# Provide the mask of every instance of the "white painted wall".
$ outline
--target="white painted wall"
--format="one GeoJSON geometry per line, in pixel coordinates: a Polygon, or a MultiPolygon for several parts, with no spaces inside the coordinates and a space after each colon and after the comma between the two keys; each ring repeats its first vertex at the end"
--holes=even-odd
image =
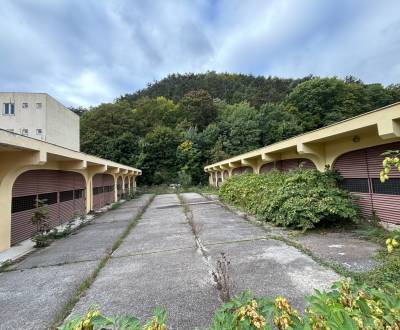
{"type": "Polygon", "coordinates": [[[28,129],[28,135],[29,137],[41,140],[74,150],[80,151],[79,134],[79,116],[74,113],[50,96],[44,93],[24,93],[0,92],[0,128],[12,131],[18,134],[23,134],[23,129],[28,129]],[[14,103],[15,115],[5,115],[4,110],[4,103],[14,103]],[[23,103],[27,103],[27,108],[23,108],[23,103]],[[41,134],[36,131],[39,129],[43,130],[41,134]],[[41,107],[37,106],[41,103],[41,107]]]}

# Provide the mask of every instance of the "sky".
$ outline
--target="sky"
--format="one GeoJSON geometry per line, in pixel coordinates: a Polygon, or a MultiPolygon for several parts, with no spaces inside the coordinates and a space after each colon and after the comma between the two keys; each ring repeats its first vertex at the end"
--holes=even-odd
{"type": "Polygon", "coordinates": [[[2,0],[0,8],[0,91],[13,91],[46,92],[68,106],[93,106],[105,102],[111,102],[121,95],[143,88],[149,83],[159,80],[172,73],[203,72],[210,71],[244,73],[259,75],[297,78],[308,75],[344,77],[351,74],[367,83],[379,82],[385,85],[400,82],[400,0],[164,0],[2,0]]]}

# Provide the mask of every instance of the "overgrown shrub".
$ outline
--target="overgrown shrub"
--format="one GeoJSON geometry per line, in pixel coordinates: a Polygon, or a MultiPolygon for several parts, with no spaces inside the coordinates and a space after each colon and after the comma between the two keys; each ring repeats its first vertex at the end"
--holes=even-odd
{"type": "Polygon", "coordinates": [[[313,227],[318,223],[322,221],[334,222],[339,221],[353,221],[357,219],[358,209],[352,201],[349,193],[339,188],[336,183],[335,176],[329,172],[323,173],[316,170],[304,169],[299,169],[287,172],[272,171],[265,175],[247,174],[232,177],[223,183],[219,193],[222,199],[237,206],[255,215],[261,220],[281,226],[299,228],[305,230],[313,227]]]}
{"type": "Polygon", "coordinates": [[[63,325],[58,328],[60,330],[128,330],[166,330],[166,324],[167,314],[164,309],[156,308],[154,312],[154,316],[146,323],[143,325],[137,317],[129,316],[108,317],[103,315],[98,311],[89,310],[85,316],[78,316],[74,317],[63,325]]]}
{"type": "Polygon", "coordinates": [[[36,199],[36,207],[31,219],[32,224],[36,226],[36,231],[33,237],[32,236],[32,241],[35,242],[35,247],[39,248],[48,246],[51,242],[51,238],[47,234],[50,228],[49,222],[49,210],[46,203],[46,200],[36,199]]]}
{"type": "Polygon", "coordinates": [[[278,296],[273,300],[266,298],[255,298],[248,290],[221,307],[215,314],[211,330],[242,330],[255,329],[272,330],[273,326],[279,329],[306,330],[313,329],[334,329],[364,330],[368,329],[385,330],[400,329],[400,291],[389,294],[379,290],[364,286],[358,286],[347,279],[334,284],[331,291],[325,292],[315,291],[314,295],[307,297],[308,305],[305,311],[301,314],[294,309],[284,297],[278,296]]]}

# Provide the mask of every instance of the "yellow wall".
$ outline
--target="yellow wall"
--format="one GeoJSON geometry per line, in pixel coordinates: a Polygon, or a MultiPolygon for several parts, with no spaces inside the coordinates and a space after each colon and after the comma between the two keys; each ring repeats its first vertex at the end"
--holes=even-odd
{"type": "Polygon", "coordinates": [[[311,160],[320,171],[324,171],[327,166],[331,167],[337,157],[347,152],[383,144],[400,141],[400,102],[347,120],[342,122],[288,139],[226,160],[206,166],[204,170],[210,174],[209,183],[215,186],[217,182],[213,174],[222,172],[227,169],[230,177],[234,168],[245,166],[250,166],[254,173],[260,173],[261,166],[274,161],[298,158],[305,158],[311,160]]]}
{"type": "Polygon", "coordinates": [[[35,169],[44,169],[74,171],[80,173],[84,176],[86,183],[86,211],[89,212],[93,207],[93,185],[92,180],[94,175],[100,173],[105,173],[112,174],[115,179],[122,174],[126,181],[130,178],[136,179],[136,176],[141,175],[141,171],[135,168],[119,164],[93,156],[88,155],[33,139],[26,137],[16,135],[0,129],[0,252],[10,247],[11,231],[11,212],[12,190],[13,185],[18,176],[27,171],[35,169]]]}

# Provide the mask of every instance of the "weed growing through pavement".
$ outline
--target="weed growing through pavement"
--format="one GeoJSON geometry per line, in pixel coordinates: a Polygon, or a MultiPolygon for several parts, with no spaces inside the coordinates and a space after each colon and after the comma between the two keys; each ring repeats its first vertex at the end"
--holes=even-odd
{"type": "Polygon", "coordinates": [[[221,253],[221,257],[217,260],[215,269],[212,273],[213,278],[215,282],[220,293],[220,297],[223,302],[229,302],[232,298],[231,293],[232,295],[232,283],[230,275],[230,260],[226,257],[225,253],[221,253]]]}

